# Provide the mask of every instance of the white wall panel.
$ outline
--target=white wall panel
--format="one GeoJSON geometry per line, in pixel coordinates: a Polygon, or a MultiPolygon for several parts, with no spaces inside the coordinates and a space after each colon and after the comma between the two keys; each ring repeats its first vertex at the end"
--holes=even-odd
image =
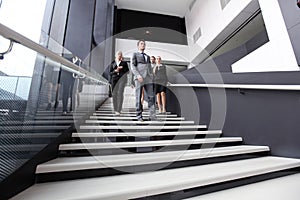
{"type": "Polygon", "coordinates": [[[259,0],[260,5],[265,24],[269,38],[269,42],[247,56],[232,65],[232,69],[234,73],[248,72],[271,71],[298,71],[299,69],[287,30],[284,21],[279,5],[277,0],[271,0],[267,1],[263,0],[259,0]]]}
{"type": "Polygon", "coordinates": [[[262,12],[263,17],[270,41],[244,58],[237,62],[232,66],[233,72],[278,71],[298,70],[298,68],[295,57],[282,15],[279,5],[277,0],[231,0],[222,10],[220,0],[198,0],[191,11],[187,12],[186,17],[186,25],[188,38],[190,38],[188,41],[191,60],[195,63],[200,62],[229,35],[247,19],[260,7],[262,12]],[[203,34],[195,44],[191,38],[200,26],[203,34]]]}
{"type": "Polygon", "coordinates": [[[210,1],[202,0],[198,0],[195,4],[192,10],[186,14],[186,22],[187,34],[189,38],[192,38],[197,29],[201,26],[202,35],[197,42],[197,44],[192,44],[193,40],[189,40],[189,44],[191,48],[191,59],[195,58],[202,50],[207,48],[210,43],[214,42],[217,46],[222,40],[216,39],[218,35],[223,34],[224,38],[231,33],[237,25],[244,19],[244,20],[251,14],[247,12],[240,14],[242,10],[243,10],[250,4],[251,0],[242,0],[244,1],[236,0],[231,0],[222,11],[220,0],[208,0],[210,1]],[[240,21],[234,21],[235,18],[240,15],[240,21]],[[225,34],[221,33],[225,30],[228,32],[225,34]],[[231,22],[234,22],[231,27],[229,26],[231,22]]]}

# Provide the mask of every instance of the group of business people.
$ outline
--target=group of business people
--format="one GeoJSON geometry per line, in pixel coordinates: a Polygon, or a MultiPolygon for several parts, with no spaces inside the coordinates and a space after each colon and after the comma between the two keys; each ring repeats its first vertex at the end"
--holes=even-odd
{"type": "Polygon", "coordinates": [[[149,116],[149,120],[157,120],[156,116],[155,107],[155,96],[156,94],[159,113],[166,113],[166,85],[168,82],[166,71],[166,66],[161,63],[161,56],[151,57],[144,52],[146,47],[146,42],[143,40],[139,40],[137,44],[138,51],[133,54],[130,61],[130,70],[126,62],[122,60],[122,52],[120,51],[116,52],[115,60],[113,61],[109,67],[110,71],[110,80],[112,88],[113,104],[116,116],[120,114],[122,107],[124,94],[124,90],[127,80],[127,76],[123,76],[131,71],[134,77],[134,81],[136,97],[136,115],[138,121],[144,121],[142,114],[143,110],[142,99],[143,91],[145,91],[148,97],[148,106],[150,114],[149,116]]]}

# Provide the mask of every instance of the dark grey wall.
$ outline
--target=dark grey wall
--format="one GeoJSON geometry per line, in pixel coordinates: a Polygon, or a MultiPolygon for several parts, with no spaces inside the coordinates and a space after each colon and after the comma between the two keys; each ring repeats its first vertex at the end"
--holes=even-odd
{"type": "Polygon", "coordinates": [[[46,3],[44,17],[42,25],[42,32],[47,33],[45,34],[49,34],[51,26],[52,17],[54,9],[55,1],[56,0],[48,0],[46,3]]]}
{"type": "Polygon", "coordinates": [[[102,74],[108,64],[112,62],[113,46],[113,40],[112,35],[113,37],[114,15],[114,0],[96,0],[96,5],[94,22],[94,26],[93,39],[94,37],[93,45],[93,49],[90,56],[91,64],[92,68],[98,73],[102,74]]]}
{"type": "Polygon", "coordinates": [[[300,8],[298,8],[296,4],[296,0],[278,0],[279,4],[281,8],[282,12],[287,28],[292,44],[297,60],[299,66],[300,64],[300,39],[299,35],[300,29],[300,8]]]}
{"type": "Polygon", "coordinates": [[[142,39],[149,41],[171,43],[187,45],[186,29],[185,24],[185,19],[180,17],[158,14],[130,10],[122,9],[117,9],[116,14],[116,24],[114,32],[120,38],[128,39],[128,38],[137,40],[142,39]],[[152,34],[145,34],[146,30],[150,31],[152,34]],[[155,28],[149,28],[151,27],[157,27],[155,28]]]}
{"type": "MultiPolygon", "coordinates": [[[[63,53],[71,53],[81,58],[86,63],[82,67],[93,66],[88,70],[102,74],[106,65],[112,61],[112,50],[113,40],[106,41],[106,39],[112,36],[113,32],[114,4],[114,0],[48,0],[43,23],[42,29],[44,33],[42,38],[46,47],[52,51],[60,55],[63,53]],[[48,37],[48,41],[44,39],[48,37]]],[[[38,102],[45,102],[48,97],[47,91],[42,89],[48,87],[48,83],[45,83],[45,77],[49,77],[52,76],[53,68],[44,66],[44,60],[39,59],[36,63],[35,71],[33,79],[35,84],[31,87],[30,101],[32,104],[33,109],[38,102]],[[46,91],[44,95],[38,94],[42,91],[46,91]],[[40,95],[39,99],[35,98],[40,95]]],[[[55,80],[59,81],[59,76],[51,78],[55,80]]],[[[30,110],[34,113],[34,109],[30,110]]]]}
{"type": "Polygon", "coordinates": [[[52,20],[49,33],[50,38],[48,46],[49,49],[57,53],[62,53],[63,49],[63,46],[66,29],[66,25],[68,16],[69,4],[70,0],[56,0],[52,18],[52,20]]]}
{"type": "MultiPolygon", "coordinates": [[[[101,74],[103,72],[105,64],[105,60],[111,60],[112,48],[112,43],[104,40],[112,36],[113,32],[113,16],[114,0],[71,0],[70,3],[62,2],[59,3],[60,7],[66,7],[63,5],[68,4],[68,8],[63,10],[58,8],[55,9],[56,15],[54,15],[53,19],[58,16],[61,16],[60,20],[66,19],[66,22],[61,21],[60,26],[54,30],[58,33],[63,36],[63,46],[68,50],[79,57],[85,62],[86,66],[91,66],[90,70],[101,74]]],[[[56,0],[60,2],[64,0],[56,0]]]]}
{"type": "Polygon", "coordinates": [[[94,18],[95,0],[84,0],[86,1],[78,0],[71,0],[70,5],[67,24],[66,29],[66,33],[65,37],[64,46],[75,55],[76,55],[83,60],[88,56],[91,50],[92,42],[92,38],[94,18]]]}
{"type": "MultiPolygon", "coordinates": [[[[194,120],[202,124],[209,124],[217,118],[216,122],[209,129],[222,128],[225,136],[242,136],[245,144],[264,145],[268,145],[271,149],[272,155],[300,158],[300,137],[299,133],[300,127],[299,119],[300,113],[300,91],[263,90],[229,89],[224,90],[220,89],[194,88],[175,88],[175,96],[168,93],[167,100],[168,110],[179,113],[183,110],[188,110],[189,112],[180,113],[189,120],[194,120]],[[197,97],[196,102],[191,102],[192,97],[195,93],[197,97]],[[219,109],[215,110],[214,117],[212,117],[212,106],[219,109]],[[225,119],[223,128],[221,120],[225,112],[225,119]],[[177,102],[169,99],[177,99],[182,103],[175,103],[177,102]],[[212,104],[212,100],[215,101],[221,100],[218,103],[212,104]],[[225,106],[226,112],[222,111],[225,106]],[[224,99],[224,91],[225,93],[225,102],[224,99]],[[192,110],[191,105],[194,105],[192,110]],[[197,111],[199,106],[199,113],[197,111]]],[[[300,72],[275,72],[271,73],[251,73],[239,74],[225,73],[221,74],[224,83],[235,84],[300,84],[299,76],[300,72]]],[[[194,73],[185,73],[185,76],[177,75],[175,83],[205,83],[203,76],[210,81],[216,80],[220,74],[208,74],[200,76],[194,73]]]]}

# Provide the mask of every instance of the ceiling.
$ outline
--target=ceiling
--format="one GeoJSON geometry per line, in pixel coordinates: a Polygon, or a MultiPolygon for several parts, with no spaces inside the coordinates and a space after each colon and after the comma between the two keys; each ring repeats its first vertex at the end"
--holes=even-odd
{"type": "Polygon", "coordinates": [[[118,8],[119,9],[126,9],[140,11],[148,12],[153,13],[169,15],[173,16],[184,17],[186,12],[189,8],[189,5],[195,0],[115,0],[115,4],[118,8]]]}

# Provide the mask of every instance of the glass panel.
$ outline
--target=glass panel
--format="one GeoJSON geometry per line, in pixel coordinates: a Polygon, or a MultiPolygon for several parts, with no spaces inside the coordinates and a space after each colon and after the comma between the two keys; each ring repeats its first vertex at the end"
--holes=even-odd
{"type": "MultiPolygon", "coordinates": [[[[43,43],[46,47],[49,43],[49,41],[53,41],[51,45],[57,54],[63,57],[79,67],[76,69],[72,69],[35,52],[25,47],[18,43],[14,44],[12,52],[5,55],[3,60],[0,60],[0,99],[0,182],[32,158],[40,151],[57,138],[61,133],[70,128],[73,124],[78,127],[77,121],[87,116],[101,103],[108,97],[108,86],[101,84],[98,80],[106,80],[101,76],[97,79],[84,75],[77,71],[81,68],[90,69],[86,64],[75,56],[69,51],[65,49],[46,36],[45,35],[43,43]]],[[[96,76],[96,72],[91,73],[96,76]]]]}
{"type": "Polygon", "coordinates": [[[0,99],[2,100],[9,99],[13,99],[15,98],[15,94],[18,78],[18,77],[0,76],[0,95],[1,93],[0,99]]]}
{"type": "MultiPolygon", "coordinates": [[[[17,43],[14,43],[12,51],[9,53],[4,55],[4,59],[0,61],[0,71],[6,75],[11,76],[22,76],[31,77],[33,73],[33,72],[36,62],[37,53],[17,43]]],[[[5,42],[3,38],[1,38],[0,41],[4,41],[0,44],[0,49],[6,49],[8,48],[7,41],[5,42]]]]}
{"type": "Polygon", "coordinates": [[[19,97],[25,100],[28,100],[29,93],[31,84],[31,80],[33,80],[29,77],[20,77],[19,76],[17,85],[16,89],[16,93],[15,93],[17,97],[19,97]]]}

